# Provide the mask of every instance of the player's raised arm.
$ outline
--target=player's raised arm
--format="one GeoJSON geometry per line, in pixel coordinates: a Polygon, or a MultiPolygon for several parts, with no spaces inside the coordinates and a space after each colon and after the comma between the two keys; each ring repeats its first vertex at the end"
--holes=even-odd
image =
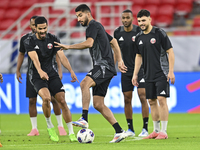
{"type": "Polygon", "coordinates": [[[72,69],[70,64],[67,58],[63,52],[62,50],[58,51],[57,52],[57,53],[59,57],[61,62],[66,69],[68,69],[68,70],[71,74],[71,78],[72,78],[71,82],[75,82],[75,81],[79,82],[73,70],[72,69]]]}
{"type": "Polygon", "coordinates": [[[93,39],[89,37],[88,39],[87,37],[87,40],[81,43],[70,45],[66,45],[56,42],[53,43],[58,44],[54,47],[58,47],[64,50],[72,49],[83,50],[81,49],[91,48],[93,46],[94,40],[93,39]]]}
{"type": "Polygon", "coordinates": [[[49,78],[46,72],[44,72],[41,68],[41,67],[38,57],[37,53],[35,51],[32,51],[28,52],[29,57],[30,57],[34,64],[34,65],[38,72],[40,76],[43,80],[48,80],[49,78]]]}
{"type": "Polygon", "coordinates": [[[56,55],[56,60],[58,69],[58,73],[61,80],[62,80],[63,75],[62,74],[62,67],[60,59],[57,53],[56,55]]]}

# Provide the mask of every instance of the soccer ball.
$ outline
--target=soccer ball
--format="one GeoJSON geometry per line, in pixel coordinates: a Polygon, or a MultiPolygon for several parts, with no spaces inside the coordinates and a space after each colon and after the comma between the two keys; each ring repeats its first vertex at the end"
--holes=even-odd
{"type": "Polygon", "coordinates": [[[83,129],[79,130],[79,132],[77,134],[77,138],[80,144],[81,143],[92,143],[94,139],[95,136],[92,130],[88,129],[83,129]]]}

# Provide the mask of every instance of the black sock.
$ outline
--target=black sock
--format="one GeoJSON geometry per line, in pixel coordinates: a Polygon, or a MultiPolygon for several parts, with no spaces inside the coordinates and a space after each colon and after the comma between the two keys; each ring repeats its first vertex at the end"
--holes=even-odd
{"type": "Polygon", "coordinates": [[[127,119],[128,128],[134,132],[133,126],[132,119],[127,119]]]}
{"type": "Polygon", "coordinates": [[[122,133],[123,131],[119,124],[117,123],[119,122],[116,123],[112,125],[114,128],[116,133],[122,133]]]}
{"type": "Polygon", "coordinates": [[[143,128],[147,130],[148,132],[148,119],[150,118],[147,117],[145,118],[143,118],[143,128]]]}
{"type": "Polygon", "coordinates": [[[82,110],[82,116],[84,119],[84,120],[88,122],[88,110],[82,110]]]}

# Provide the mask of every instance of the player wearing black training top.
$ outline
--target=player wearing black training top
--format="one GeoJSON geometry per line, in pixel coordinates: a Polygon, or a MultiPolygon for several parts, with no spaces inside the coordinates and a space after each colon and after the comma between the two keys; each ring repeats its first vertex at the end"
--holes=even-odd
{"type": "Polygon", "coordinates": [[[162,29],[152,26],[151,23],[150,12],[146,10],[142,10],[137,14],[138,24],[142,30],[136,37],[135,41],[137,46],[137,52],[135,60],[135,68],[132,80],[134,86],[138,86],[137,79],[137,74],[142,63],[144,67],[145,80],[146,98],[149,99],[149,103],[150,105],[152,118],[154,126],[154,131],[148,136],[143,139],[153,139],[151,138],[160,139],[168,139],[167,131],[168,115],[169,113],[166,98],[169,97],[169,82],[171,81],[173,85],[175,81],[175,78],[173,70],[174,66],[174,54],[172,46],[170,41],[166,33],[162,29]],[[161,119],[161,131],[160,128],[160,121],[161,119]],[[160,102],[158,106],[157,100],[160,102]]]}
{"type": "MultiPolygon", "coordinates": [[[[39,135],[39,132],[37,128],[37,111],[36,107],[37,97],[37,93],[34,88],[32,84],[30,83],[28,74],[27,74],[26,79],[26,97],[30,98],[29,99],[29,113],[32,126],[32,130],[31,131],[27,136],[35,136],[39,135]]],[[[17,63],[16,75],[17,79],[20,83],[22,83],[20,79],[22,79],[20,71],[20,69],[24,59],[26,51],[24,45],[24,41],[30,36],[32,36],[32,34],[35,34],[35,18],[38,16],[32,16],[30,20],[30,27],[32,31],[26,34],[21,38],[20,43],[19,53],[17,63]]],[[[61,135],[65,135],[67,134],[64,128],[63,129],[62,117],[59,105],[58,104],[58,103],[52,95],[51,103],[52,101],[53,107],[54,113],[55,113],[58,124],[58,128],[60,136],[61,135]]],[[[59,59],[57,55],[56,57],[55,64],[56,68],[58,71],[60,78],[62,78],[62,73],[61,64],[59,59]]],[[[29,66],[31,61],[30,57],[28,57],[28,66],[29,66]]],[[[26,72],[28,73],[28,71],[26,72]]]]}
{"type": "Polygon", "coordinates": [[[68,127],[69,131],[69,137],[71,142],[77,141],[73,131],[72,121],[71,117],[71,113],[66,103],[65,99],[65,95],[63,85],[55,67],[54,66],[54,58],[57,53],[62,63],[68,70],[71,74],[72,82],[78,81],[76,76],[70,66],[68,59],[64,55],[63,51],[59,51],[59,49],[54,47],[54,41],[60,42],[56,36],[46,32],[48,28],[46,18],[42,17],[38,17],[35,19],[36,33],[28,37],[24,42],[25,48],[31,60],[29,67],[28,74],[30,82],[34,85],[34,87],[37,92],[41,97],[43,101],[42,107],[47,123],[47,129],[50,136],[50,139],[54,141],[58,141],[59,139],[56,133],[53,125],[50,120],[51,110],[50,103],[51,97],[51,93],[60,104],[62,111],[63,117],[68,127]]]}
{"type": "Polygon", "coordinates": [[[79,120],[73,123],[74,125],[83,127],[88,128],[87,118],[90,100],[90,92],[89,90],[91,86],[93,90],[93,105],[95,109],[97,109],[114,128],[116,132],[114,139],[109,142],[114,143],[119,142],[124,139],[126,135],[118,123],[110,109],[104,104],[104,98],[106,94],[108,86],[111,80],[116,73],[115,65],[114,64],[114,60],[111,47],[111,45],[116,56],[116,60],[118,61],[119,68],[122,72],[126,72],[126,68],[121,57],[120,50],[116,40],[106,33],[104,28],[100,23],[95,21],[91,15],[90,9],[86,4],[81,4],[75,9],[78,20],[82,26],[88,26],[86,30],[86,41],[78,44],[70,45],[65,45],[57,43],[56,44],[63,49],[82,49],[89,48],[90,54],[92,58],[93,64],[93,68],[82,81],[80,85],[81,86],[83,111],[82,116],[79,120]]]}
{"type": "MultiPolygon", "coordinates": [[[[123,24],[123,26],[118,27],[114,32],[114,38],[116,38],[120,47],[123,59],[125,64],[128,69],[129,70],[125,73],[121,73],[121,80],[122,90],[124,97],[124,103],[125,105],[124,110],[128,126],[128,130],[126,132],[128,136],[135,136],[134,127],[133,129],[132,112],[133,114],[132,107],[132,93],[134,89],[134,87],[131,81],[134,69],[135,60],[136,52],[135,38],[136,34],[140,32],[141,30],[139,26],[135,25],[132,24],[133,20],[133,15],[131,10],[123,10],[121,20],[123,24]]],[[[143,69],[141,66],[139,73],[138,78],[139,85],[137,89],[137,90],[142,107],[143,127],[142,132],[137,136],[139,136],[143,137],[148,136],[148,125],[149,109],[146,98],[145,91],[145,83],[143,69]]]]}

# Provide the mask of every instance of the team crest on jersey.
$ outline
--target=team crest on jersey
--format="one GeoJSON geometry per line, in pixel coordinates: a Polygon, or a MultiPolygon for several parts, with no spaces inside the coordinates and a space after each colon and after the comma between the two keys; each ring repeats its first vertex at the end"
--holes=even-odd
{"type": "Polygon", "coordinates": [[[156,39],[154,38],[153,38],[149,41],[153,44],[156,43],[156,39]]]}
{"type": "Polygon", "coordinates": [[[132,39],[133,42],[135,42],[135,40],[136,36],[133,36],[132,39]]]}
{"type": "Polygon", "coordinates": [[[53,45],[50,43],[47,45],[48,49],[52,49],[53,45]]]}

